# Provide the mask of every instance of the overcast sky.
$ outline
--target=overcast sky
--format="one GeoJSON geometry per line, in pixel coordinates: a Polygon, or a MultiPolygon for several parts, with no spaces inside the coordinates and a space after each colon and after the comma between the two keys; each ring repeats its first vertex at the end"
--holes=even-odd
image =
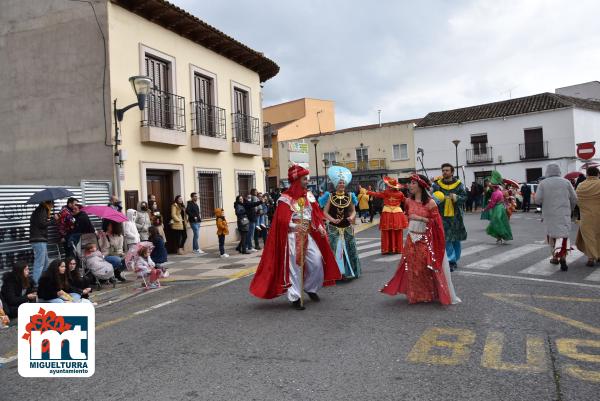
{"type": "Polygon", "coordinates": [[[300,1],[282,0],[170,0],[179,6],[277,62],[281,69],[277,76],[266,82],[264,89],[264,106],[304,97],[330,99],[336,101],[336,124],[338,129],[377,122],[377,110],[382,109],[382,122],[422,117],[430,112],[524,96],[547,91],[552,92],[558,87],[600,79],[600,2],[593,0],[562,1],[556,0],[482,1],[304,0],[300,1]]]}

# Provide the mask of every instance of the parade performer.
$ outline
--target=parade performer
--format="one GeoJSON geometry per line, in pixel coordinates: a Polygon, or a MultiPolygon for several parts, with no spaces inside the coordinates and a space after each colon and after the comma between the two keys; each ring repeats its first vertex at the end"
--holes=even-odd
{"type": "Polygon", "coordinates": [[[481,220],[489,220],[489,210],[486,209],[487,206],[491,197],[493,190],[490,183],[489,178],[484,180],[484,185],[483,194],[482,211],[480,217],[481,220]]]}
{"type": "Polygon", "coordinates": [[[317,292],[322,286],[334,285],[336,280],[341,280],[340,272],[326,236],[326,231],[323,223],[324,217],[313,194],[307,190],[309,171],[298,165],[293,165],[288,171],[288,178],[291,185],[279,198],[266,244],[258,268],[250,286],[250,291],[254,296],[265,299],[271,299],[287,293],[288,299],[297,310],[304,310],[304,296],[302,292],[306,292],[312,301],[320,301],[317,292]]]}
{"type": "Polygon", "coordinates": [[[381,233],[381,248],[382,254],[396,254],[402,252],[403,229],[407,227],[408,223],[401,207],[404,200],[404,196],[400,189],[400,185],[396,179],[389,177],[385,177],[383,181],[389,188],[382,192],[367,191],[367,194],[373,197],[383,199],[384,206],[382,212],[379,226],[381,233]]]}
{"type": "Polygon", "coordinates": [[[335,193],[331,194],[324,208],[324,215],[329,222],[327,229],[330,244],[343,278],[359,278],[361,271],[361,267],[357,252],[355,239],[352,224],[356,216],[356,210],[351,197],[346,191],[346,186],[351,182],[352,176],[351,172],[347,168],[339,166],[331,166],[328,171],[328,175],[336,189],[335,193]]]}
{"type": "Polygon", "coordinates": [[[486,233],[496,239],[498,244],[502,244],[509,240],[513,239],[505,202],[505,197],[501,185],[503,181],[499,171],[493,171],[490,180],[494,192],[493,192],[486,208],[489,212],[490,221],[486,229],[486,233]]]}
{"type": "Polygon", "coordinates": [[[427,191],[430,187],[429,181],[425,176],[416,174],[411,177],[409,188],[411,195],[405,202],[405,208],[409,218],[408,232],[403,253],[397,271],[391,280],[380,291],[391,296],[401,293],[406,295],[409,303],[427,302],[438,301],[444,305],[455,304],[462,301],[456,296],[451,279],[449,265],[445,250],[445,241],[443,225],[436,203],[429,195],[427,191]]]}
{"type": "Polygon", "coordinates": [[[450,163],[445,163],[441,166],[443,176],[432,185],[432,190],[443,194],[444,200],[440,202],[438,206],[442,219],[445,233],[446,247],[446,252],[448,256],[451,271],[455,270],[461,255],[461,241],[467,240],[467,233],[464,225],[462,208],[466,200],[467,194],[464,186],[458,178],[454,176],[454,168],[450,163]]]}

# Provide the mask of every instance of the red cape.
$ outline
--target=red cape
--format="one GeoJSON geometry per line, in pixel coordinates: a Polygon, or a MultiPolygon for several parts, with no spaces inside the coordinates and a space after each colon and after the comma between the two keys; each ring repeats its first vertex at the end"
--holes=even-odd
{"type": "MultiPolygon", "coordinates": [[[[288,239],[289,223],[292,217],[292,211],[289,205],[284,201],[279,200],[273,219],[261,259],[255,275],[250,285],[250,293],[259,298],[271,299],[287,293],[287,283],[290,283],[288,268],[289,264],[288,239]]],[[[319,232],[312,230],[311,235],[323,256],[324,280],[323,286],[335,285],[335,281],[342,278],[336,261],[329,244],[327,236],[322,237],[319,232]]],[[[324,217],[317,202],[311,202],[312,208],[312,227],[322,226],[324,217]]]]}

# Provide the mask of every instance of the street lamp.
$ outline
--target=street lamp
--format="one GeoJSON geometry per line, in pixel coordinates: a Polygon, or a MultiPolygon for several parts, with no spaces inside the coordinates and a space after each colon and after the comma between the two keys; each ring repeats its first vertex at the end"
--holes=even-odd
{"type": "Polygon", "coordinates": [[[460,142],[460,140],[456,139],[451,142],[455,145],[456,164],[456,176],[457,180],[459,177],[458,166],[459,168],[458,161],[458,146],[460,142]]]}
{"type": "Polygon", "coordinates": [[[113,103],[114,107],[114,124],[115,134],[113,147],[114,151],[116,175],[115,184],[117,196],[120,197],[121,188],[120,187],[120,169],[123,163],[118,147],[121,143],[119,124],[123,119],[125,112],[137,105],[141,111],[145,106],[147,96],[152,86],[152,81],[150,77],[144,76],[131,76],[129,81],[136,96],[138,101],[127,106],[121,109],[117,109],[117,99],[115,99],[113,103]]]}
{"type": "Polygon", "coordinates": [[[314,138],[309,141],[314,145],[315,158],[316,176],[316,180],[317,190],[318,192],[319,186],[319,177],[318,168],[317,149],[317,144],[319,143],[319,139],[315,138],[314,138]]]}
{"type": "Polygon", "coordinates": [[[325,192],[327,189],[328,177],[327,170],[329,166],[329,160],[325,158],[322,160],[324,167],[324,177],[325,181],[324,190],[325,192]]]}

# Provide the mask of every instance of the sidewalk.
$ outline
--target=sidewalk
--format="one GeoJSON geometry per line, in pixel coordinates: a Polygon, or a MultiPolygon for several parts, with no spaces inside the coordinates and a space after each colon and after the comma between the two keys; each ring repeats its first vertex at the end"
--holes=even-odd
{"type": "MultiPolygon", "coordinates": [[[[202,255],[198,255],[191,253],[183,255],[168,255],[168,262],[163,265],[168,268],[169,277],[160,280],[163,285],[185,281],[234,279],[253,274],[260,261],[262,250],[251,254],[239,254],[235,249],[237,242],[226,244],[226,252],[231,256],[227,258],[220,258],[218,246],[211,247],[203,249],[206,253],[202,255]]],[[[145,292],[141,287],[141,280],[137,279],[133,272],[127,271],[125,275],[127,281],[123,283],[118,283],[115,288],[105,286],[100,290],[95,290],[91,295],[91,300],[100,307],[116,303],[136,296],[145,292]]],[[[380,222],[377,217],[372,223],[363,223],[355,226],[355,234],[375,226],[380,222]]]]}

